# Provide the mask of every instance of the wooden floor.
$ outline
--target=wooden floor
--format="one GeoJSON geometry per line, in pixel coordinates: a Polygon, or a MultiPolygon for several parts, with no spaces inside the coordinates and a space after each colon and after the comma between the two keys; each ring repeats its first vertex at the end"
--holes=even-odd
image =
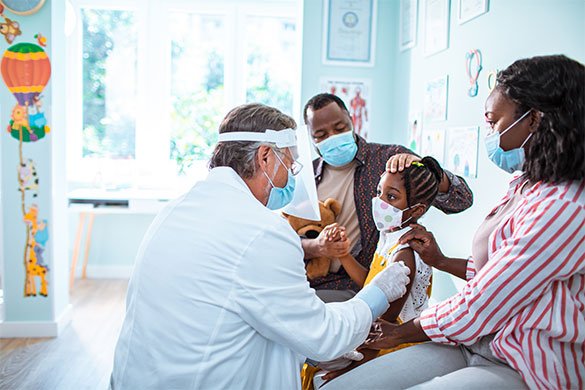
{"type": "Polygon", "coordinates": [[[47,389],[107,389],[112,366],[114,350],[124,314],[127,280],[77,280],[71,298],[73,309],[72,323],[66,327],[58,338],[34,339],[0,339],[0,389],[36,390],[47,389]]]}

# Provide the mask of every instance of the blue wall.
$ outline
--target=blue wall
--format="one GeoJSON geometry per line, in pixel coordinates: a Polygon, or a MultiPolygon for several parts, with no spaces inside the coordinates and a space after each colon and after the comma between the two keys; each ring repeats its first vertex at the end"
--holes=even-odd
{"type": "Polygon", "coordinates": [[[394,39],[396,27],[391,18],[395,13],[395,3],[399,1],[378,1],[375,66],[371,67],[353,67],[322,65],[323,20],[324,5],[322,1],[304,0],[303,31],[301,108],[314,95],[321,92],[320,87],[320,79],[325,76],[330,77],[365,79],[372,79],[372,88],[370,100],[370,126],[371,132],[369,138],[377,142],[390,142],[394,140],[389,129],[394,125],[381,113],[388,112],[391,105],[389,93],[392,89],[394,80],[392,76],[395,72],[395,61],[398,39],[394,39]]]}
{"type": "MultiPolygon", "coordinates": [[[[450,43],[447,50],[429,57],[423,56],[423,22],[424,0],[419,0],[417,44],[413,49],[402,52],[398,51],[399,0],[378,0],[375,67],[358,67],[326,66],[322,64],[323,1],[304,0],[301,107],[313,95],[320,92],[320,77],[327,76],[350,78],[369,78],[373,81],[370,105],[370,141],[403,144],[407,142],[407,126],[409,109],[423,109],[423,92],[426,81],[445,74],[449,74],[448,120],[436,124],[443,127],[483,125],[483,106],[487,93],[485,78],[489,70],[506,66],[518,58],[544,54],[563,53],[585,63],[585,2],[581,0],[491,0],[488,13],[459,26],[456,15],[458,0],[451,0],[450,43]],[[466,94],[465,53],[474,47],[482,50],[484,71],[480,76],[480,89],[477,97],[469,98],[466,94]]],[[[467,180],[475,194],[475,203],[472,209],[455,216],[446,216],[436,211],[429,212],[424,221],[436,234],[445,252],[454,256],[469,256],[472,234],[488,210],[501,196],[507,187],[509,176],[501,172],[489,162],[480,142],[479,178],[467,180]]],[[[148,216],[97,216],[95,224],[89,265],[122,266],[131,265],[142,236],[152,218],[148,216]]],[[[435,295],[439,298],[449,295],[455,288],[454,282],[449,278],[437,273],[435,295]]],[[[77,220],[72,216],[70,230],[72,240],[77,220]]]]}
{"type": "MultiPolygon", "coordinates": [[[[35,34],[42,33],[47,39],[45,50],[51,61],[52,72],[50,81],[42,93],[44,113],[52,132],[37,142],[23,144],[23,158],[35,160],[39,182],[38,197],[33,198],[34,191],[27,191],[26,203],[27,211],[32,203],[38,204],[39,212],[38,220],[48,219],[49,238],[43,257],[49,267],[48,280],[48,296],[24,297],[25,266],[23,257],[26,241],[26,226],[23,221],[20,192],[18,191],[17,170],[19,163],[19,142],[4,131],[11,117],[11,111],[17,102],[3,82],[0,91],[0,146],[1,164],[0,199],[2,232],[0,255],[2,266],[2,285],[4,293],[5,322],[39,321],[52,323],[64,310],[68,304],[66,276],[68,264],[67,251],[67,218],[66,220],[64,143],[65,89],[53,87],[63,85],[65,77],[63,44],[64,40],[63,25],[64,3],[48,1],[36,14],[25,16],[14,15],[5,9],[6,16],[19,22],[22,33],[12,43],[29,42],[36,43],[35,34]]],[[[8,47],[2,36],[1,40],[4,48],[8,47]]],[[[35,278],[38,294],[39,281],[35,278]]]]}
{"type": "MultiPolygon", "coordinates": [[[[486,77],[490,70],[504,68],[516,59],[545,54],[564,54],[585,63],[585,2],[581,0],[490,0],[489,12],[460,25],[457,19],[458,0],[451,0],[449,49],[425,58],[423,51],[423,32],[424,0],[419,0],[417,42],[413,49],[400,52],[398,48],[399,0],[378,0],[378,25],[375,67],[367,69],[351,67],[329,67],[321,65],[322,19],[322,1],[305,0],[302,84],[303,103],[318,91],[320,76],[335,75],[342,77],[366,77],[374,79],[370,110],[371,120],[370,139],[375,142],[406,144],[409,110],[422,111],[425,85],[428,80],[448,74],[449,78],[447,121],[432,123],[433,128],[445,128],[461,126],[483,126],[484,101],[488,94],[486,77]],[[478,48],[483,53],[483,69],[479,79],[479,95],[473,99],[467,96],[468,83],[465,68],[465,52],[478,48]]],[[[436,210],[430,211],[421,222],[434,231],[445,253],[454,256],[467,257],[470,253],[473,234],[489,210],[505,192],[510,176],[499,170],[488,160],[484,149],[482,128],[479,151],[478,178],[467,180],[475,195],[475,204],[471,209],[455,216],[447,216],[436,210]]],[[[436,271],[434,294],[435,298],[444,298],[454,292],[457,282],[436,271]]]]}
{"type": "MultiPolygon", "coordinates": [[[[475,230],[485,216],[506,191],[511,176],[503,172],[488,160],[483,141],[485,135],[484,102],[488,95],[487,75],[490,70],[503,69],[517,59],[538,55],[564,54],[585,64],[585,3],[581,0],[491,0],[488,13],[461,25],[457,21],[457,1],[451,0],[450,49],[427,58],[423,57],[423,46],[420,42],[412,51],[398,54],[396,58],[397,63],[410,67],[411,75],[406,79],[395,73],[395,88],[410,90],[409,106],[422,108],[424,85],[427,80],[449,73],[448,113],[445,128],[457,126],[481,126],[478,162],[478,178],[467,180],[475,195],[475,203],[472,208],[456,217],[445,218],[439,211],[430,212],[425,223],[434,231],[445,253],[454,256],[466,257],[471,254],[471,243],[475,230]],[[474,98],[467,97],[468,81],[465,70],[465,52],[476,48],[482,51],[484,71],[480,74],[478,96],[474,98]]],[[[404,127],[407,120],[403,115],[396,114],[404,127]]],[[[419,23],[418,37],[422,37],[422,31],[419,23]]],[[[419,12],[419,22],[423,14],[419,12]]]]}

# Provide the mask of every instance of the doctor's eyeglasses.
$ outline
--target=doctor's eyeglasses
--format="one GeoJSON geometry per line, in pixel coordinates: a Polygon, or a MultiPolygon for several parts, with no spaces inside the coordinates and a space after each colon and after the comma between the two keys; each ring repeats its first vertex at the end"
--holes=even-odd
{"type": "MultiPolygon", "coordinates": [[[[303,166],[299,161],[293,160],[290,169],[292,175],[295,176],[302,170],[303,166]]],[[[283,161],[279,155],[279,153],[275,152],[275,155],[285,168],[286,168],[286,163],[285,165],[283,161]]],[[[285,154],[284,155],[284,156],[290,159],[292,159],[292,158],[285,154]]]]}
{"type": "Polygon", "coordinates": [[[302,170],[303,166],[300,162],[294,160],[291,166],[291,172],[293,176],[296,176],[302,170]]]}

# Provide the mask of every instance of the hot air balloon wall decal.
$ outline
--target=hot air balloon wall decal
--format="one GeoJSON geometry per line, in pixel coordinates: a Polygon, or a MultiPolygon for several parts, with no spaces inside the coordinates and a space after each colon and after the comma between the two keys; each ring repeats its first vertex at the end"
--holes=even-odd
{"type": "Polygon", "coordinates": [[[42,107],[42,92],[50,79],[51,71],[51,66],[49,58],[41,46],[33,43],[19,43],[9,47],[4,53],[0,66],[1,73],[5,83],[17,101],[11,112],[11,118],[7,127],[7,132],[19,142],[18,190],[21,194],[21,209],[26,230],[26,245],[23,253],[25,272],[24,297],[37,296],[37,279],[39,279],[39,295],[48,296],[48,284],[47,280],[49,268],[44,262],[42,255],[49,237],[47,220],[40,219],[38,204],[33,203],[27,207],[27,192],[33,191],[33,198],[37,197],[39,185],[39,181],[33,159],[25,159],[23,152],[23,145],[27,143],[36,142],[44,138],[50,131],[42,107]]]}
{"type": "Polygon", "coordinates": [[[11,120],[7,129],[15,139],[20,140],[21,136],[23,142],[34,142],[40,140],[50,131],[42,109],[41,94],[49,80],[51,72],[50,60],[41,46],[31,43],[18,43],[8,48],[4,53],[1,64],[1,70],[2,76],[11,93],[15,96],[17,103],[12,110],[11,120]]]}

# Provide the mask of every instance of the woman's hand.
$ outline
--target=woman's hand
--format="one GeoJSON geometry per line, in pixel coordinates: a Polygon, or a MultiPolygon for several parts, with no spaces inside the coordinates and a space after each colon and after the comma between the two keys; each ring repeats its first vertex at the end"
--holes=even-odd
{"type": "Polygon", "coordinates": [[[386,171],[389,171],[390,173],[403,172],[404,168],[410,166],[414,162],[418,162],[422,159],[415,155],[407,153],[399,153],[401,154],[396,154],[390,157],[386,164],[386,171]]]}
{"type": "Polygon", "coordinates": [[[432,233],[427,231],[422,225],[414,224],[409,225],[412,229],[403,235],[399,240],[399,244],[408,244],[413,250],[417,252],[423,261],[430,266],[441,269],[441,263],[444,263],[446,258],[440,249],[432,233]]]}
{"type": "Polygon", "coordinates": [[[399,325],[384,320],[380,318],[374,322],[373,326],[374,330],[370,330],[370,334],[363,345],[368,349],[377,350],[394,348],[402,343],[398,338],[398,333],[399,325]]]}

